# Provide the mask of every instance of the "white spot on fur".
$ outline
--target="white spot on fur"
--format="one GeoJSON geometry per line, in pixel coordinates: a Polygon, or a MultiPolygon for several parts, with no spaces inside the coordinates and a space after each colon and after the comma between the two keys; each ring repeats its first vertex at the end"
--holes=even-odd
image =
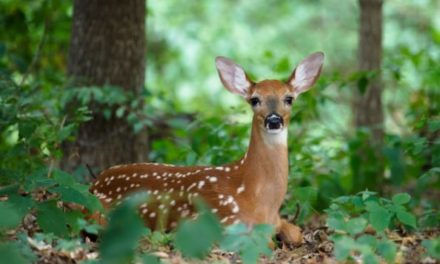
{"type": "Polygon", "coordinates": [[[204,186],[205,182],[203,181],[199,181],[198,185],[198,189],[200,189],[204,186]]]}
{"type": "Polygon", "coordinates": [[[225,223],[229,218],[229,216],[226,216],[228,217],[224,217],[223,220],[222,218],[220,222],[223,223],[225,223]]]}
{"type": "Polygon", "coordinates": [[[152,218],[153,218],[157,215],[155,214],[157,213],[154,212],[150,213],[149,217],[152,218]]]}
{"type": "Polygon", "coordinates": [[[211,182],[217,182],[218,178],[217,180],[217,177],[213,176],[209,177],[208,176],[208,180],[211,182]]]}
{"type": "Polygon", "coordinates": [[[197,185],[196,183],[192,183],[187,189],[187,191],[189,191],[197,185]]]}
{"type": "Polygon", "coordinates": [[[244,184],[241,184],[239,188],[237,188],[237,194],[239,194],[245,190],[245,188],[244,184]]]}

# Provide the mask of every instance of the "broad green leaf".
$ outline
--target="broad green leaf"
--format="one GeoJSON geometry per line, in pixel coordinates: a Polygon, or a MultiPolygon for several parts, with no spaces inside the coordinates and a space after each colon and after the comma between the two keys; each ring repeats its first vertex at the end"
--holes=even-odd
{"type": "Polygon", "coordinates": [[[379,205],[378,203],[374,202],[368,202],[366,208],[369,213],[369,217],[368,218],[370,223],[375,230],[379,232],[383,231],[383,230],[389,226],[392,215],[389,210],[379,205]]]}
{"type": "Polygon", "coordinates": [[[220,240],[222,231],[221,226],[216,216],[209,211],[205,206],[198,202],[197,206],[199,211],[199,216],[194,220],[186,220],[181,224],[176,233],[175,241],[175,245],[182,253],[184,255],[188,257],[201,259],[209,253],[214,243],[220,240]]]}
{"type": "Polygon", "coordinates": [[[422,241],[422,246],[426,248],[427,249],[427,253],[432,257],[438,260],[440,260],[440,236],[437,236],[439,237],[430,240],[426,240],[422,241]]]}
{"type": "Polygon", "coordinates": [[[384,241],[380,241],[378,244],[377,250],[380,255],[389,263],[394,263],[394,262],[396,255],[397,248],[395,244],[391,241],[388,240],[384,241]]]}
{"type": "Polygon", "coordinates": [[[349,234],[353,236],[363,231],[367,225],[367,220],[363,218],[359,217],[357,218],[353,218],[348,221],[345,225],[345,229],[349,234]]]}
{"type": "Polygon", "coordinates": [[[297,198],[299,201],[304,202],[312,202],[316,201],[317,197],[317,191],[315,187],[308,186],[306,187],[298,187],[293,190],[293,193],[296,199],[297,198]]]}
{"type": "Polygon", "coordinates": [[[356,240],[359,244],[364,245],[366,245],[372,248],[373,250],[376,249],[378,241],[377,242],[377,238],[371,235],[367,235],[365,234],[361,236],[356,240]]]}
{"type": "Polygon", "coordinates": [[[411,226],[411,227],[416,228],[416,217],[412,214],[406,211],[400,211],[396,213],[396,215],[400,222],[401,222],[406,225],[411,226]]]}
{"type": "Polygon", "coordinates": [[[49,189],[54,192],[59,193],[61,196],[61,200],[65,202],[69,202],[76,203],[82,205],[86,205],[88,202],[84,195],[78,191],[70,187],[64,186],[59,186],[57,187],[49,189]]]}
{"type": "Polygon", "coordinates": [[[329,214],[327,218],[327,224],[331,229],[336,230],[341,230],[345,231],[346,230],[345,227],[346,222],[344,218],[344,216],[340,211],[336,211],[336,212],[329,214]]]}
{"type": "Polygon", "coordinates": [[[142,263],[147,264],[158,264],[162,263],[158,257],[148,254],[144,254],[141,258],[142,263]]]}
{"type": "Polygon", "coordinates": [[[356,243],[353,238],[345,236],[341,236],[337,237],[338,236],[332,236],[330,239],[334,241],[334,253],[337,260],[340,261],[345,260],[349,255],[352,250],[356,248],[356,243]]]}
{"type": "Polygon", "coordinates": [[[259,225],[255,225],[252,229],[248,227],[244,224],[240,223],[226,227],[225,233],[220,243],[220,248],[227,251],[233,251],[238,252],[241,258],[244,263],[254,263],[259,257],[261,253],[267,256],[271,256],[271,251],[268,247],[269,241],[273,232],[273,226],[264,224],[259,225]]]}
{"type": "Polygon", "coordinates": [[[61,170],[60,170],[57,169],[53,171],[53,176],[52,176],[54,181],[61,185],[70,186],[74,185],[76,182],[74,177],[70,174],[61,170]]]}
{"type": "Polygon", "coordinates": [[[411,196],[409,194],[405,193],[401,193],[394,195],[392,198],[393,203],[397,205],[402,205],[407,203],[411,200],[411,196]]]}
{"type": "Polygon", "coordinates": [[[13,207],[11,203],[7,202],[0,202],[0,215],[3,217],[0,217],[0,231],[2,230],[14,228],[19,224],[21,220],[21,216],[19,212],[13,207]]]}
{"type": "Polygon", "coordinates": [[[129,199],[121,204],[121,205],[109,213],[109,222],[107,227],[103,232],[99,250],[103,263],[128,263],[132,261],[134,257],[135,250],[138,244],[139,239],[146,231],[144,224],[137,213],[137,206],[139,205],[139,201],[133,202],[138,199],[135,195],[133,199],[129,199]]]}
{"type": "Polygon", "coordinates": [[[57,207],[55,202],[51,201],[39,204],[37,208],[38,212],[37,217],[37,222],[42,229],[46,233],[52,233],[58,236],[63,237],[68,235],[68,230],[66,224],[65,214],[61,209],[57,207]]]}
{"type": "Polygon", "coordinates": [[[0,255],[2,260],[6,263],[21,264],[25,264],[30,263],[28,262],[30,261],[23,257],[17,246],[17,244],[13,243],[7,243],[1,242],[0,245],[0,255]]]}

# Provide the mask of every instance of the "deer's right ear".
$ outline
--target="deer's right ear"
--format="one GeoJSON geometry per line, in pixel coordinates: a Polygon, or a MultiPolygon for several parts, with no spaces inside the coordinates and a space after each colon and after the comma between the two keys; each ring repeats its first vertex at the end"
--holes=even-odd
{"type": "Polygon", "coordinates": [[[216,66],[221,80],[224,86],[228,90],[233,93],[238,94],[244,97],[247,97],[249,91],[252,84],[242,67],[236,64],[231,60],[224,57],[216,57],[216,66]]]}

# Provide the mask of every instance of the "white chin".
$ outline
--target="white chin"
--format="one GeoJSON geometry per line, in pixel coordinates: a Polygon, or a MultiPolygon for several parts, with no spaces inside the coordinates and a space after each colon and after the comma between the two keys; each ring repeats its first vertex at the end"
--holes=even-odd
{"type": "Polygon", "coordinates": [[[272,134],[277,134],[283,131],[283,127],[281,127],[277,129],[268,129],[266,128],[267,133],[272,134]]]}

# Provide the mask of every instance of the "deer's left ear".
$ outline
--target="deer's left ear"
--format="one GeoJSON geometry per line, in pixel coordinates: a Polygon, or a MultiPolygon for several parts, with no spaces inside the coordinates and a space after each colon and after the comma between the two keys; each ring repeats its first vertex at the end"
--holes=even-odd
{"type": "Polygon", "coordinates": [[[315,83],[319,76],[321,71],[324,59],[324,54],[321,52],[317,52],[312,54],[303,60],[296,68],[287,82],[292,88],[295,98],[300,94],[306,91],[315,83]]]}

